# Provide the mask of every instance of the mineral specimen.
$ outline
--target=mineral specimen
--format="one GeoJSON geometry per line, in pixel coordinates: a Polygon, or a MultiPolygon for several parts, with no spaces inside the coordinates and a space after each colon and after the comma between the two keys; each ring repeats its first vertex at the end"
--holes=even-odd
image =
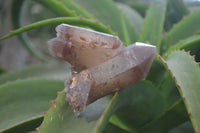
{"type": "Polygon", "coordinates": [[[147,74],[153,61],[155,55],[157,51],[156,47],[154,46],[138,42],[127,47],[122,46],[122,44],[118,37],[82,28],[68,25],[64,24],[60,24],[56,29],[58,33],[57,38],[51,39],[48,43],[48,47],[52,54],[56,56],[64,59],[71,63],[72,66],[76,67],[78,73],[73,73],[70,79],[65,83],[66,99],[72,108],[76,111],[81,111],[85,109],[87,105],[102,97],[127,87],[135,83],[144,78],[147,74]]]}

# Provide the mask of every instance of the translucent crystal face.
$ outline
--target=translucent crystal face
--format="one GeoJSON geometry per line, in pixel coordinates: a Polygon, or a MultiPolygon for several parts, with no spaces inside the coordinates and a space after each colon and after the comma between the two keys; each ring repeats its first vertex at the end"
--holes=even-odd
{"type": "Polygon", "coordinates": [[[90,47],[92,48],[99,47],[107,49],[117,49],[120,45],[121,47],[122,43],[117,36],[115,36],[108,34],[103,33],[92,30],[79,27],[69,25],[65,24],[62,24],[56,27],[57,35],[58,37],[70,42],[72,42],[74,46],[80,47],[84,46],[85,47],[90,47]]]}
{"type": "Polygon", "coordinates": [[[78,69],[78,73],[73,73],[70,80],[66,82],[65,89],[66,93],[66,99],[74,110],[79,111],[86,109],[87,105],[104,96],[127,87],[135,83],[144,78],[147,74],[149,70],[154,58],[157,51],[156,47],[154,46],[142,43],[136,43],[131,45],[127,47],[122,46],[122,44],[118,37],[94,31],[83,28],[62,24],[57,27],[56,30],[58,32],[57,37],[48,41],[48,47],[52,54],[58,57],[65,59],[78,69]]]}
{"type": "Polygon", "coordinates": [[[52,39],[48,42],[48,46],[50,51],[52,55],[62,58],[66,60],[78,69],[79,71],[100,64],[113,57],[117,55],[122,49],[122,43],[118,37],[116,36],[98,32],[91,30],[74,26],[66,25],[67,24],[62,24],[56,27],[57,34],[57,38],[52,39]]]}

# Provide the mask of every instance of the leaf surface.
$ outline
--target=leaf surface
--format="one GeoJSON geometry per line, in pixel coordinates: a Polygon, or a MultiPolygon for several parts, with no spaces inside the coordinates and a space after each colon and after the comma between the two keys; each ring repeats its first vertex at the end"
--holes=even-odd
{"type": "Polygon", "coordinates": [[[137,40],[137,34],[134,28],[125,16],[125,19],[122,21],[121,19],[124,17],[121,17],[122,13],[120,10],[112,0],[78,0],[74,0],[77,4],[78,5],[83,7],[86,11],[90,13],[97,19],[101,22],[106,25],[109,25],[113,31],[118,33],[119,36],[122,41],[125,41],[125,37],[129,38],[129,39],[131,42],[132,43],[137,40]],[[124,30],[123,23],[121,22],[125,21],[126,27],[127,30],[128,28],[128,36],[123,34],[125,33],[122,31],[124,30]]]}
{"type": "Polygon", "coordinates": [[[110,123],[109,123],[104,130],[103,133],[129,133],[127,131],[123,130],[116,126],[110,123]]]}
{"type": "Polygon", "coordinates": [[[187,53],[182,51],[174,51],[167,59],[167,64],[171,72],[175,79],[178,86],[180,92],[183,98],[189,114],[191,120],[195,130],[198,133],[200,132],[200,122],[199,124],[200,118],[200,96],[199,98],[200,90],[199,88],[200,84],[200,72],[199,65],[193,61],[192,57],[187,53]]]}
{"type": "Polygon", "coordinates": [[[179,22],[185,15],[189,14],[189,11],[186,6],[183,0],[168,0],[167,7],[166,15],[165,19],[165,23],[164,27],[166,31],[170,30],[173,26],[175,24],[179,22]]]}
{"type": "Polygon", "coordinates": [[[61,17],[67,16],[71,17],[75,17],[76,16],[75,12],[72,11],[64,6],[63,3],[55,0],[34,0],[42,4],[58,15],[61,17]]]}
{"type": "Polygon", "coordinates": [[[34,118],[33,118],[22,123],[19,123],[19,124],[7,129],[8,130],[4,130],[4,131],[0,133],[13,133],[17,132],[22,133],[28,133],[26,132],[30,133],[35,132],[37,127],[40,126],[43,120],[43,116],[38,116],[34,118]]]}
{"type": "Polygon", "coordinates": [[[182,99],[180,99],[166,111],[156,119],[147,124],[143,127],[140,130],[141,133],[143,132],[148,133],[165,133],[165,132],[167,133],[169,130],[174,128],[188,120],[189,120],[186,109],[185,107],[182,99]],[[174,119],[175,118],[177,119],[174,119]]]}
{"type": "Polygon", "coordinates": [[[39,129],[39,133],[53,133],[57,132],[61,133],[72,132],[93,133],[96,131],[98,120],[98,113],[102,113],[106,106],[109,101],[109,100],[104,99],[100,99],[100,101],[98,101],[92,104],[83,112],[82,111],[79,117],[74,115],[72,108],[69,106],[67,101],[65,100],[66,94],[65,92],[60,92],[56,100],[52,102],[51,108],[49,110],[45,115],[44,118],[44,120],[40,128],[39,129]],[[95,106],[97,102],[99,106],[95,106]]]}
{"type": "Polygon", "coordinates": [[[141,13],[139,14],[143,17],[145,17],[146,14],[149,6],[150,5],[146,3],[142,3],[141,1],[141,4],[138,0],[138,2],[134,2],[129,4],[130,7],[134,9],[139,13],[141,13]]]}
{"type": "Polygon", "coordinates": [[[185,17],[177,24],[167,33],[166,34],[163,39],[161,45],[161,50],[160,48],[161,54],[162,54],[167,51],[167,49],[171,46],[175,45],[180,40],[184,39],[193,35],[197,32],[200,31],[200,27],[199,23],[200,19],[199,14],[200,14],[200,10],[197,10],[185,17]]]}
{"type": "Polygon", "coordinates": [[[115,106],[116,110],[115,114],[111,117],[111,123],[127,131],[133,132],[137,132],[144,124],[149,122],[158,117],[163,111],[164,113],[164,101],[160,93],[159,92],[150,82],[143,80],[121,91],[113,102],[111,106],[115,106]],[[118,123],[123,123],[123,126],[122,124],[118,123]],[[133,114],[135,115],[130,115],[133,114]]]}
{"type": "MultiPolygon", "coordinates": [[[[21,27],[21,14],[24,1],[25,0],[12,0],[11,5],[11,20],[13,28],[16,29],[21,27]]],[[[22,45],[26,48],[28,52],[37,58],[43,61],[47,61],[47,58],[36,50],[36,49],[29,44],[28,38],[26,34],[24,33],[22,34],[18,34],[18,38],[21,42],[22,45]]]]}
{"type": "Polygon", "coordinates": [[[164,58],[167,58],[174,50],[178,49],[188,51],[190,52],[190,54],[195,56],[195,60],[198,62],[200,62],[200,44],[199,46],[200,42],[200,35],[198,34],[193,36],[192,36],[178,42],[178,43],[171,47],[170,48],[164,55],[164,58]]]}
{"type": "Polygon", "coordinates": [[[74,2],[71,0],[56,0],[59,1],[61,3],[63,3],[65,7],[66,7],[71,10],[73,11],[71,12],[75,11],[78,16],[83,16],[85,18],[89,18],[87,19],[91,18],[92,20],[92,16],[85,10],[83,9],[85,8],[80,7],[74,2]]]}
{"type": "Polygon", "coordinates": [[[143,22],[143,18],[141,17],[139,13],[132,8],[127,5],[121,3],[117,3],[117,6],[121,9],[123,14],[125,14],[125,15],[134,27],[137,32],[140,33],[142,26],[143,22]]]}
{"type": "Polygon", "coordinates": [[[173,78],[165,63],[162,58],[158,55],[156,55],[156,56],[146,79],[152,82],[153,84],[159,91],[165,100],[165,108],[168,109],[180,99],[180,95],[176,86],[176,83],[173,78]]]}
{"type": "Polygon", "coordinates": [[[0,104],[1,108],[0,113],[1,122],[0,120],[0,131],[3,131],[27,121],[31,120],[35,118],[40,117],[42,116],[44,111],[45,111],[49,108],[50,104],[50,100],[55,98],[56,96],[56,92],[61,90],[64,88],[63,81],[55,80],[33,79],[29,79],[27,80],[19,80],[14,82],[10,82],[6,84],[0,86],[0,98],[1,96],[0,104]]]}
{"type": "Polygon", "coordinates": [[[21,79],[36,78],[56,79],[63,80],[63,81],[66,80],[70,73],[70,69],[69,65],[65,64],[57,63],[58,64],[54,63],[50,64],[46,64],[34,65],[23,68],[25,69],[14,71],[16,72],[10,72],[0,75],[0,85],[5,83],[9,81],[13,81],[21,79]]]}
{"type": "Polygon", "coordinates": [[[184,123],[171,130],[169,133],[195,133],[192,125],[190,121],[188,121],[184,123]]]}
{"type": "Polygon", "coordinates": [[[165,15],[166,5],[166,0],[153,0],[149,8],[144,21],[143,26],[139,39],[139,41],[147,43],[145,42],[147,42],[153,45],[155,45],[159,47],[159,45],[161,41],[162,32],[163,28],[165,15]]]}

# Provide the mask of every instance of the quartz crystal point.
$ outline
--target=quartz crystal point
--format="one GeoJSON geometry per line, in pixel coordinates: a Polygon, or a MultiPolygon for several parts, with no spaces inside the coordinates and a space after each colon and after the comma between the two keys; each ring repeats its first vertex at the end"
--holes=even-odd
{"type": "Polygon", "coordinates": [[[57,34],[57,38],[54,38],[48,41],[48,46],[50,51],[52,55],[62,58],[66,60],[72,65],[76,67],[79,71],[86,69],[90,67],[95,66],[117,55],[122,48],[123,48],[122,43],[118,37],[116,36],[111,35],[94,31],[92,30],[87,29],[78,27],[65,24],[60,25],[56,27],[57,34]]]}
{"type": "Polygon", "coordinates": [[[122,46],[122,44],[118,37],[94,31],[78,27],[62,24],[57,27],[56,29],[58,33],[57,38],[51,39],[48,43],[48,47],[52,54],[56,56],[64,59],[71,63],[72,66],[78,68],[78,73],[73,73],[70,79],[65,83],[66,99],[72,108],[76,111],[81,111],[85,109],[89,104],[102,97],[127,87],[137,82],[142,79],[147,75],[149,70],[157,51],[156,47],[154,46],[138,42],[127,47],[122,46]]]}

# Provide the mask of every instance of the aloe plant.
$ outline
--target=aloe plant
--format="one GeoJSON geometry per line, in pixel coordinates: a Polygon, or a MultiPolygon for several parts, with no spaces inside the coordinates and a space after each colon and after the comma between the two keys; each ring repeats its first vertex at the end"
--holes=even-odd
{"type": "Polygon", "coordinates": [[[116,3],[110,0],[33,0],[55,14],[58,17],[45,19],[22,27],[20,22],[21,18],[21,10],[24,5],[24,0],[12,0],[11,7],[11,11],[12,23],[15,29],[6,35],[0,38],[1,41],[17,35],[22,43],[33,56],[44,62],[43,64],[29,67],[19,71],[13,72],[0,73],[0,132],[6,133],[17,132],[36,132],[36,130],[40,133],[76,133],[80,132],[87,133],[169,133],[179,132],[186,133],[200,133],[200,72],[199,66],[198,62],[200,58],[200,34],[199,36],[200,27],[199,20],[200,9],[190,13],[182,0],[154,0],[144,8],[128,3],[116,3]],[[147,77],[141,81],[112,95],[106,96],[90,105],[83,111],[79,117],[75,116],[71,108],[65,98],[66,93],[61,90],[64,88],[64,81],[67,77],[69,68],[65,65],[61,64],[50,59],[43,54],[38,54],[38,49],[33,49],[24,33],[33,29],[61,24],[62,23],[81,26],[102,32],[117,35],[127,46],[137,41],[156,45],[158,49],[158,53],[154,61],[147,77]],[[173,21],[173,17],[167,16],[172,11],[176,11],[177,20],[173,21]],[[143,13],[148,8],[144,18],[137,13],[138,10],[143,13]],[[180,10],[175,7],[181,5],[180,10]],[[169,27],[164,29],[164,25],[169,27]],[[127,8],[128,5],[133,8],[127,8]]]}

